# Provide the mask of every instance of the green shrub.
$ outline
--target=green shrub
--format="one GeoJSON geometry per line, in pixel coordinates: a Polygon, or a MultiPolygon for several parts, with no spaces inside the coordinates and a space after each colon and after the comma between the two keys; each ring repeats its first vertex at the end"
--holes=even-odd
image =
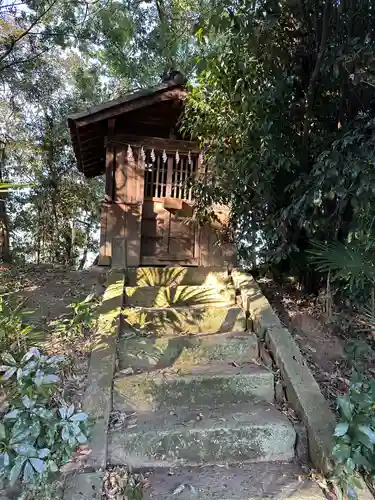
{"type": "Polygon", "coordinates": [[[359,474],[365,473],[373,478],[375,471],[375,380],[369,380],[356,374],[351,382],[347,393],[337,398],[338,407],[340,418],[334,433],[334,445],[332,453],[335,466],[333,477],[337,494],[339,500],[345,495],[350,499],[357,499],[356,488],[360,488],[359,474]]]}
{"type": "Polygon", "coordinates": [[[59,319],[55,320],[51,325],[54,331],[59,334],[63,338],[69,340],[73,340],[77,338],[82,338],[89,333],[89,332],[95,325],[97,317],[97,307],[98,303],[93,294],[90,294],[82,301],[72,303],[68,306],[72,311],[71,317],[59,319]]]}
{"type": "Polygon", "coordinates": [[[20,352],[25,351],[32,340],[32,333],[34,333],[34,326],[25,323],[25,316],[31,312],[23,310],[24,303],[20,301],[15,302],[8,297],[0,296],[0,352],[3,352],[11,350],[12,352],[16,351],[20,352]]]}
{"type": "Polygon", "coordinates": [[[54,356],[50,357],[42,355],[37,348],[33,348],[24,355],[19,362],[8,352],[1,357],[5,363],[0,369],[4,374],[2,378],[5,383],[10,385],[12,389],[12,396],[9,410],[2,418],[0,422],[0,477],[3,484],[21,481],[25,486],[46,483],[54,473],[58,472],[62,465],[66,464],[79,446],[87,442],[87,423],[88,415],[83,412],[76,412],[74,405],[66,405],[54,406],[52,397],[57,390],[57,385],[60,381],[57,371],[65,356],[54,356]]]}

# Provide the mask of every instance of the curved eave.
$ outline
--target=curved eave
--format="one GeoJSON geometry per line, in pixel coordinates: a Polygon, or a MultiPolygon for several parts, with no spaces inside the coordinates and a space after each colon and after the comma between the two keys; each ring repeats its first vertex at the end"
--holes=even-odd
{"type": "Polygon", "coordinates": [[[105,149],[108,133],[108,120],[114,118],[125,115],[125,114],[147,106],[151,106],[164,101],[175,100],[181,101],[185,98],[186,92],[182,86],[173,82],[167,82],[150,89],[138,91],[127,95],[122,98],[113,100],[93,107],[84,112],[77,113],[68,117],[68,125],[77,162],[78,169],[83,172],[86,177],[92,177],[103,174],[105,170],[105,149]]]}

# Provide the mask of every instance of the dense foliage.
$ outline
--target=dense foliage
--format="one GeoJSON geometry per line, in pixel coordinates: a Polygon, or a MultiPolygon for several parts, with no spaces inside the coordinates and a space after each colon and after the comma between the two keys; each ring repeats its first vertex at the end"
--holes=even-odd
{"type": "Polygon", "coordinates": [[[144,2],[123,0],[60,0],[16,1],[0,0],[0,110],[3,120],[0,126],[0,179],[26,185],[27,189],[0,194],[0,251],[2,259],[40,263],[49,262],[80,267],[85,265],[88,254],[97,251],[100,202],[103,197],[103,179],[86,180],[77,172],[66,121],[69,114],[138,87],[157,83],[170,68],[181,68],[189,77],[194,74],[198,47],[194,34],[194,29],[199,20],[199,16],[209,8],[210,3],[203,0],[149,0],[144,2]]]}
{"type": "Polygon", "coordinates": [[[3,374],[2,381],[8,383],[8,390],[11,394],[9,411],[3,416],[0,422],[0,484],[14,484],[18,481],[22,481],[26,486],[30,484],[35,485],[44,481],[49,477],[60,470],[61,466],[67,463],[76,449],[82,444],[87,443],[86,430],[86,423],[88,415],[83,412],[76,412],[74,405],[56,407],[52,403],[52,399],[56,391],[60,378],[56,373],[65,356],[58,355],[50,357],[41,354],[38,349],[32,348],[18,361],[9,353],[2,354],[2,360],[5,365],[0,366],[0,370],[3,374]]]}
{"type": "Polygon", "coordinates": [[[214,162],[215,182],[197,187],[205,206],[208,200],[232,204],[232,217],[244,252],[257,252],[257,259],[267,263],[282,263],[284,270],[298,272],[307,268],[307,249],[312,238],[320,241],[358,239],[367,239],[372,233],[375,189],[374,168],[374,76],[373,72],[375,12],[372,2],[347,0],[342,2],[284,1],[278,2],[245,0],[236,3],[219,1],[210,18],[204,20],[198,33],[205,56],[198,78],[199,85],[192,87],[185,126],[197,134],[206,146],[206,160],[214,162]]]}

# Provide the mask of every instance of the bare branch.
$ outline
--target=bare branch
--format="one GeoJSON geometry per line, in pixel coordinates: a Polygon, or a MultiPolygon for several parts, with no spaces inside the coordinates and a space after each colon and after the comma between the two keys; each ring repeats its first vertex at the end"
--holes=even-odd
{"type": "Polygon", "coordinates": [[[32,57],[25,59],[20,59],[13,61],[10,63],[6,65],[0,67],[0,72],[4,71],[4,70],[9,68],[13,66],[24,64],[28,62],[32,61],[36,59],[43,54],[49,51],[51,49],[44,49],[36,54],[32,57]]]}
{"type": "Polygon", "coordinates": [[[31,24],[19,37],[12,41],[12,42],[8,50],[1,56],[0,57],[0,61],[3,61],[12,51],[17,43],[20,41],[31,32],[31,31],[38,23],[52,8],[55,4],[56,4],[57,0],[53,0],[53,1],[42,14],[39,15],[31,24]]]}

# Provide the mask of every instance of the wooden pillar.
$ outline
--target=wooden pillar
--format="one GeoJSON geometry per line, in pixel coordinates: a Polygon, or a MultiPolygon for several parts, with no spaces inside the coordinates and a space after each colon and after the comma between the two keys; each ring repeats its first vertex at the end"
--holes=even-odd
{"type": "Polygon", "coordinates": [[[144,189],[144,168],[138,160],[139,151],[130,147],[123,146],[120,150],[116,150],[114,178],[114,188],[112,210],[114,222],[112,230],[112,266],[117,267],[135,267],[140,266],[141,232],[142,209],[144,189]]]}
{"type": "Polygon", "coordinates": [[[99,265],[107,266],[111,265],[112,255],[112,240],[111,227],[113,223],[112,219],[113,215],[111,209],[114,193],[115,151],[110,139],[114,136],[115,128],[115,119],[110,119],[108,122],[108,134],[106,140],[106,153],[105,176],[105,199],[102,205],[100,220],[100,240],[99,261],[99,265]]]}

